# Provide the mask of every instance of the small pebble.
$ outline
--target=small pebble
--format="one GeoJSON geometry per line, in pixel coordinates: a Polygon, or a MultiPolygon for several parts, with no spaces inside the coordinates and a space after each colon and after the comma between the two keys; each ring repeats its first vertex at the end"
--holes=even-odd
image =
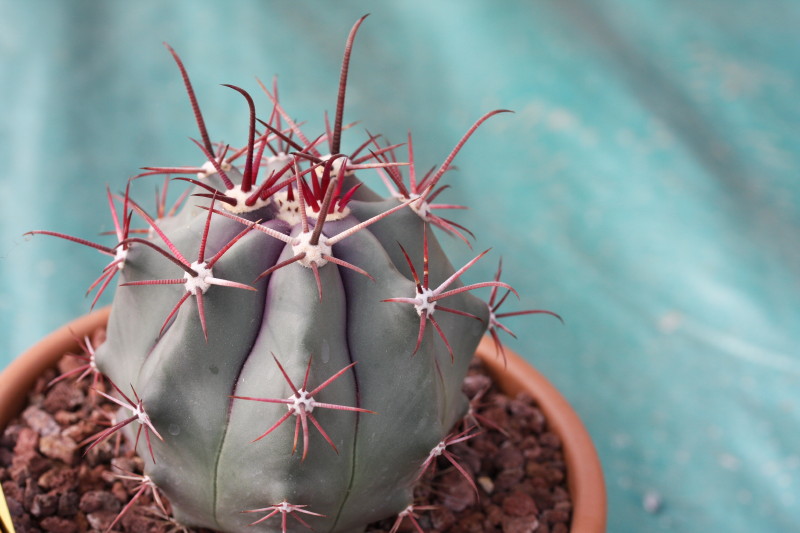
{"type": "Polygon", "coordinates": [[[2,484],[2,489],[4,494],[7,499],[14,499],[18,501],[22,501],[23,497],[22,489],[16,482],[12,481],[7,481],[2,484]]]}
{"type": "Polygon", "coordinates": [[[70,465],[75,463],[78,447],[74,440],[68,437],[57,434],[42,436],[39,442],[39,446],[42,454],[48,457],[59,460],[70,465]]]}
{"type": "Polygon", "coordinates": [[[50,533],[77,533],[79,530],[78,525],[72,521],[61,517],[53,516],[46,517],[40,523],[44,530],[50,533]]]}
{"type": "Polygon", "coordinates": [[[34,496],[30,511],[32,515],[39,517],[47,517],[56,514],[58,507],[58,495],[46,493],[48,494],[38,494],[34,496]]]}
{"type": "Polygon", "coordinates": [[[503,510],[509,515],[514,516],[526,516],[531,515],[537,512],[537,508],[534,500],[529,495],[519,491],[509,493],[511,494],[504,498],[502,505],[503,510]]]}
{"type": "Polygon", "coordinates": [[[23,420],[27,423],[29,427],[35,431],[41,436],[51,435],[60,433],[61,429],[59,425],[51,415],[45,411],[35,406],[30,406],[23,411],[22,416],[23,420]]]}
{"type": "Polygon", "coordinates": [[[46,394],[42,406],[44,410],[56,416],[60,410],[70,410],[82,404],[85,398],[85,396],[81,390],[74,386],[73,380],[65,380],[54,385],[46,394]]]}
{"type": "Polygon", "coordinates": [[[17,435],[16,442],[13,450],[15,455],[24,455],[29,452],[35,452],[38,448],[39,434],[34,429],[27,427],[23,427],[17,435]]]}
{"type": "MultiPolygon", "coordinates": [[[[5,448],[0,448],[0,465],[9,466],[13,463],[13,453],[9,449],[5,448]]],[[[0,468],[0,480],[5,479],[7,475],[6,468],[0,468]]]]}
{"type": "Polygon", "coordinates": [[[502,446],[494,460],[498,467],[499,467],[503,470],[518,469],[522,467],[524,460],[522,453],[511,442],[507,442],[504,446],[502,446]]]}
{"type": "Polygon", "coordinates": [[[494,489],[494,483],[489,476],[478,476],[477,481],[478,485],[488,494],[492,493],[494,489]]]}
{"type": "Polygon", "coordinates": [[[442,480],[443,487],[442,491],[443,495],[442,500],[443,505],[456,512],[461,511],[473,505],[476,499],[475,491],[470,483],[458,470],[453,470],[443,475],[442,480]]]}
{"type": "Polygon", "coordinates": [[[40,487],[45,490],[55,490],[61,493],[68,490],[73,490],[77,485],[77,472],[71,468],[57,466],[48,470],[38,478],[37,482],[40,487]]]}
{"type": "Polygon", "coordinates": [[[542,446],[547,448],[556,449],[561,448],[561,441],[559,437],[554,433],[550,432],[546,432],[541,435],[540,440],[542,446]]]}
{"type": "Polygon", "coordinates": [[[2,436],[0,436],[0,447],[7,448],[13,448],[17,439],[19,433],[23,427],[20,423],[9,423],[3,432],[2,436]]]}
{"type": "Polygon", "coordinates": [[[118,499],[112,494],[106,491],[88,491],[81,497],[79,507],[84,513],[92,513],[98,511],[105,511],[118,512],[122,506],[118,499]]]}
{"type": "Polygon", "coordinates": [[[90,526],[99,531],[106,531],[114,521],[119,513],[110,511],[97,511],[92,513],[88,513],[86,517],[90,526]]]}
{"type": "Polygon", "coordinates": [[[453,512],[449,509],[441,507],[430,512],[431,525],[438,530],[446,531],[455,524],[456,518],[453,512]]]}
{"type": "Polygon", "coordinates": [[[520,517],[506,516],[502,522],[502,529],[503,533],[534,533],[540,525],[536,518],[530,517],[520,517]]]}
{"type": "Polygon", "coordinates": [[[569,519],[569,513],[565,511],[556,509],[548,509],[543,512],[540,517],[541,521],[545,522],[549,524],[553,524],[561,522],[567,522],[569,519]]]}
{"type": "Polygon", "coordinates": [[[79,510],[79,495],[75,492],[66,492],[60,494],[59,498],[57,514],[62,517],[71,517],[77,514],[79,510]]]}

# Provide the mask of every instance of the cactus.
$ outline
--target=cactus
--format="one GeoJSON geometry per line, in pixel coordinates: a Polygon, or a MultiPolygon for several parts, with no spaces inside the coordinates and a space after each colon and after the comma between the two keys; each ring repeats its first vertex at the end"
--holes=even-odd
{"type": "Polygon", "coordinates": [[[347,40],[334,122],[312,141],[279,105],[276,91],[259,82],[273,107],[267,121],[257,120],[254,101],[246,91],[230,85],[249,105],[248,142],[238,150],[212,143],[186,71],[176,52],[167,45],[182,75],[202,138],[195,142],[207,162],[198,166],[150,167],[130,181],[123,195],[107,194],[118,241],[109,247],[54,232],[38,231],[90,246],[113,258],[89,290],[97,288],[96,300],[114,278],[119,277],[105,343],[96,348],[82,375],[100,370],[116,392],[105,396],[120,405],[119,422],[95,435],[89,448],[125,428],[146,465],[137,497],[147,490],[167,495],[178,523],[227,531],[361,531],[369,522],[395,515],[414,518],[413,489],[422,472],[442,453],[469,478],[446,447],[474,435],[471,425],[461,423],[469,405],[460,388],[476,345],[488,327],[496,341],[500,316],[546,311],[534,310],[496,315],[498,290],[514,291],[497,276],[491,281],[465,285],[460,279],[486,252],[455,270],[434,235],[434,226],[468,243],[469,230],[432,212],[461,206],[433,203],[444,188],[438,184],[464,143],[481,123],[501,110],[487,113],[475,123],[437,170],[417,180],[410,134],[407,163],[396,160],[399,147],[372,135],[351,155],[339,153],[350,50],[362,19],[354,25],[347,40]],[[132,182],[151,175],[173,176],[191,185],[192,198],[181,207],[166,208],[166,191],[161,191],[154,218],[129,195],[132,182]],[[356,172],[378,174],[388,186],[390,195],[384,199],[356,178],[356,172]],[[471,290],[491,287],[489,303],[475,297],[471,290]]]}

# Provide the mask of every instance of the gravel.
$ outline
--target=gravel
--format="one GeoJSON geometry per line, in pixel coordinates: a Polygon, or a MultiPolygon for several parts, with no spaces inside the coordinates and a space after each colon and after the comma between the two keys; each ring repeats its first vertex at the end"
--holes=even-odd
{"type": "MultiPolygon", "coordinates": [[[[397,522],[399,532],[458,533],[568,533],[572,507],[566,484],[566,470],[559,437],[548,431],[544,416],[531,399],[524,396],[510,398],[495,391],[490,378],[485,375],[479,363],[474,362],[464,385],[464,392],[472,399],[470,413],[452,435],[470,438],[448,446],[421,478],[415,491],[415,505],[398,516],[368,526],[368,533],[389,532],[397,522]],[[448,455],[456,461],[458,468],[449,461],[448,455]]],[[[139,492],[139,483],[117,477],[123,471],[141,475],[142,462],[122,443],[113,437],[83,455],[81,442],[106,427],[114,414],[114,405],[90,390],[91,378],[76,383],[72,378],[47,387],[53,378],[82,364],[75,357],[63,357],[58,367],[43,374],[29,395],[29,406],[0,434],[0,479],[17,532],[75,533],[106,530],[116,520],[113,531],[144,533],[170,533],[184,530],[161,511],[148,488],[119,520],[120,510],[139,492]]],[[[167,512],[170,504],[162,496],[167,512]]],[[[105,391],[102,381],[96,386],[105,391]]]]}

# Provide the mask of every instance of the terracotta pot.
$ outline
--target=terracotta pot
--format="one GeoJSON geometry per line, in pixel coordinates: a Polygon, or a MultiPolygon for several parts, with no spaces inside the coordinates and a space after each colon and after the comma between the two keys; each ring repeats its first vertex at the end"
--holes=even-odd
{"type": "MultiPolygon", "coordinates": [[[[524,391],[537,401],[545,415],[551,428],[562,439],[567,465],[568,483],[573,502],[572,533],[604,533],[606,524],[606,494],[600,462],[590,437],[582,422],[566,400],[544,377],[514,352],[506,348],[507,369],[501,359],[495,357],[495,348],[490,338],[486,337],[479,346],[476,354],[482,359],[493,378],[507,394],[513,395],[524,391]]],[[[65,352],[79,350],[75,337],[81,338],[107,323],[110,308],[105,308],[81,317],[53,332],[13,361],[0,375],[0,431],[23,408],[28,391],[42,372],[55,364],[65,352]]]]}

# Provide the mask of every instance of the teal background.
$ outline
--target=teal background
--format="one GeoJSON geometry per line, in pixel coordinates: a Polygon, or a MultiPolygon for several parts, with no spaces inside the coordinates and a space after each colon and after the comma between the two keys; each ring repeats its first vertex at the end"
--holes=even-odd
{"type": "MultiPolygon", "coordinates": [[[[282,103],[314,133],[322,127],[322,110],[333,111],[343,42],[358,16],[372,11],[355,42],[345,118],[400,143],[412,129],[419,168],[440,163],[467,128],[484,112],[501,106],[517,112],[491,118],[459,154],[445,199],[472,207],[456,218],[477,233],[476,251],[492,246],[492,253],[468,273],[470,282],[490,278],[502,253],[506,279],[523,295],[517,308],[545,307],[563,315],[565,327],[546,316],[509,319],[520,340],[508,343],[549,376],[575,406],[595,439],[608,479],[610,532],[800,532],[800,86],[800,3],[790,0],[441,2],[206,2],[1,0],[0,5],[0,202],[0,368],[48,331],[89,309],[83,294],[106,260],[93,251],[48,237],[22,238],[24,231],[47,228],[91,239],[110,228],[104,186],[117,190],[144,164],[190,164],[202,160],[188,136],[198,136],[177,70],[160,42],[167,41],[180,53],[190,73],[213,138],[239,145],[245,141],[246,107],[240,96],[219,83],[233,83],[252,91],[263,114],[268,107],[252,76],[268,81],[278,73],[282,103]]],[[[442,238],[459,262],[473,254],[457,240],[442,238]]],[[[363,128],[345,134],[345,149],[363,140],[363,128]]],[[[137,194],[148,196],[160,180],[137,183],[137,194]]]]}

